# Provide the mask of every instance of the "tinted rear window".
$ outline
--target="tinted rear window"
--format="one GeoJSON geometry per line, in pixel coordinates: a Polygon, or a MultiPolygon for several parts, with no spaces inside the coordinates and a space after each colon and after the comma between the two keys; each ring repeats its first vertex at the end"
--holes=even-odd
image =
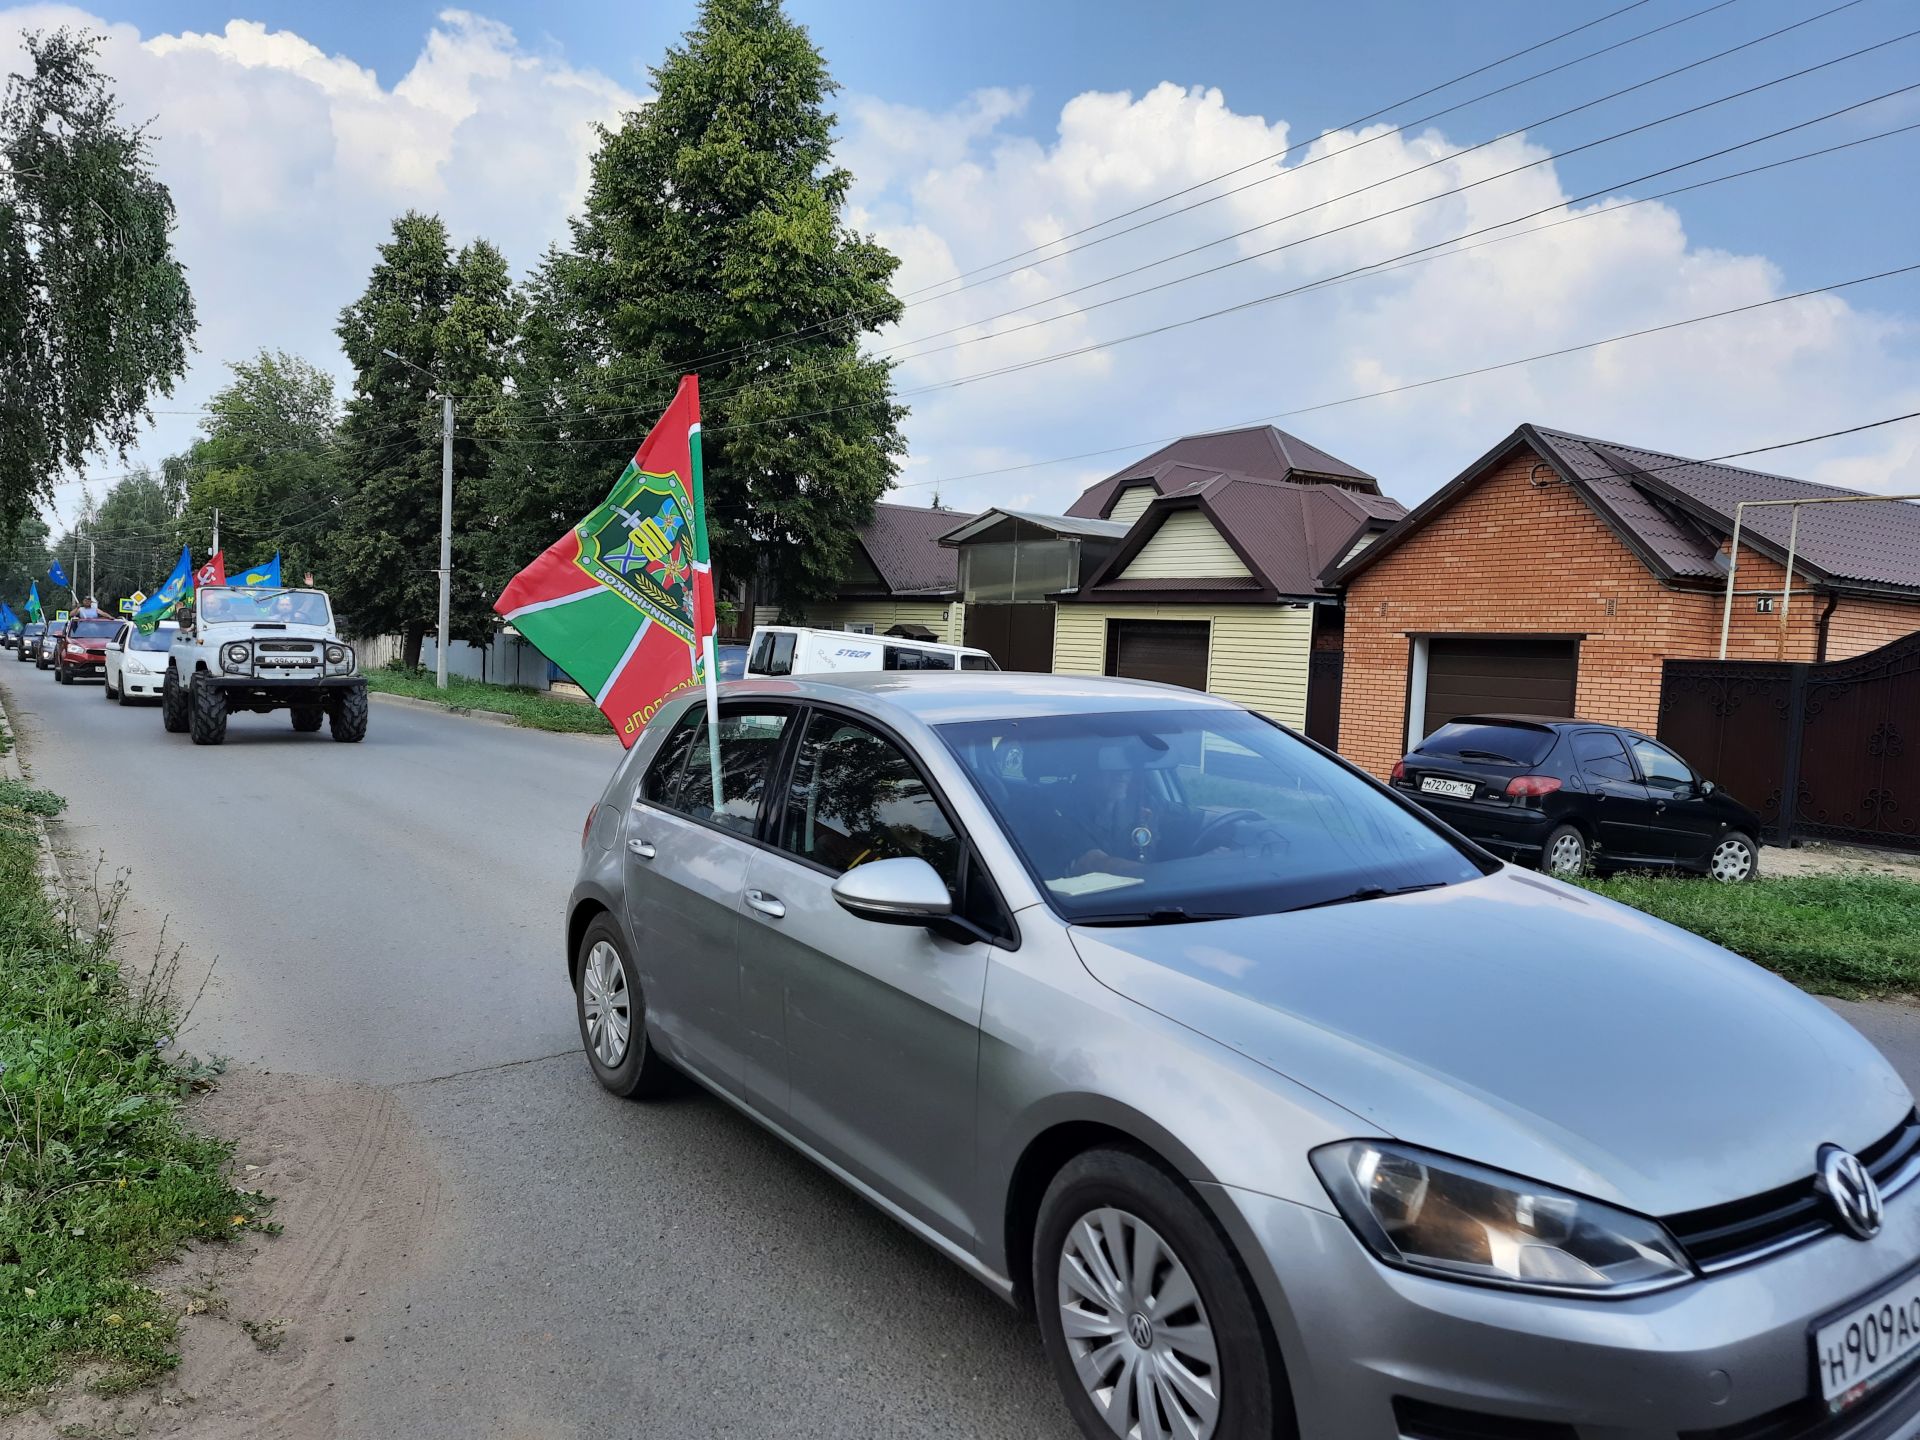
{"type": "Polygon", "coordinates": [[[1479,722],[1450,722],[1422,741],[1416,753],[1433,756],[1448,756],[1467,760],[1531,766],[1544,759],[1552,748],[1555,738],[1552,732],[1527,727],[1479,722]]]}

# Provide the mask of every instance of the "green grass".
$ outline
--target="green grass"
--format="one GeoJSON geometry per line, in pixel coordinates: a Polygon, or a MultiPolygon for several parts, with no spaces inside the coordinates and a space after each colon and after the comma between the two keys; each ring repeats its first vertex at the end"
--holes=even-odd
{"type": "Polygon", "coordinates": [[[366,672],[369,690],[445,704],[457,708],[505,712],[517,725],[554,732],[600,734],[611,733],[607,719],[591,704],[557,698],[529,688],[494,684],[450,676],[446,691],[438,690],[431,671],[394,665],[366,672]]]}
{"type": "Polygon", "coordinates": [[[113,1391],[135,1386],[176,1363],[174,1307],[138,1277],[195,1239],[226,1239],[242,1226],[265,1227],[266,1197],[235,1189],[226,1178],[231,1147],[188,1128],[183,1103],[217,1068],[163,1055],[180,1017],[166,990],[167,971],[129,983],[113,957],[111,897],[98,928],[70,926],[50,905],[35,869],[38,840],[25,816],[57,810],[59,797],[9,784],[0,788],[0,1413],[31,1399],[77,1364],[88,1364],[94,1388],[113,1391]]]}
{"type": "Polygon", "coordinates": [[[1587,888],[1681,926],[1773,970],[1809,990],[1851,998],[1920,994],[1920,883],[1896,877],[1854,873],[1764,878],[1744,885],[1717,884],[1700,878],[1628,876],[1581,881],[1587,888]]]}

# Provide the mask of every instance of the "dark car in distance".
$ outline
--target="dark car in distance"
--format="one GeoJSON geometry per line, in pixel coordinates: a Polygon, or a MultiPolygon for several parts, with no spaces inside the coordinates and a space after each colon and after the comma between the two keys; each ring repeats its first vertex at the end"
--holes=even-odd
{"type": "Polygon", "coordinates": [[[1581,720],[1515,715],[1464,716],[1444,724],[1392,768],[1392,786],[1494,853],[1562,875],[1594,869],[1646,868],[1689,871],[1732,883],[1758,876],[1760,818],[1659,742],[1631,729],[1581,720]]]}
{"type": "Polygon", "coordinates": [[[35,650],[35,660],[36,668],[44,671],[52,667],[65,635],[68,621],[54,620],[45,625],[35,650]]]}

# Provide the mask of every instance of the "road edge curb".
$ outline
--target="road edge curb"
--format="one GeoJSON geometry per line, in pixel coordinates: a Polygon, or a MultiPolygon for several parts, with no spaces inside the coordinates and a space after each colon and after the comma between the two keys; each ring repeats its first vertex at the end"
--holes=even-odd
{"type": "Polygon", "coordinates": [[[369,689],[370,698],[387,703],[430,712],[453,715],[516,728],[530,728],[519,726],[511,715],[502,712],[444,703],[407,696],[398,695],[369,689]]]}

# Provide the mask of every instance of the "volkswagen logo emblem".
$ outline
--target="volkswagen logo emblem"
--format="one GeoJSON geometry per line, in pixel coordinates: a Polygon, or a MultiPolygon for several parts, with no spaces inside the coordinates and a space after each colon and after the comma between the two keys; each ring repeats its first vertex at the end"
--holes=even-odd
{"type": "Polygon", "coordinates": [[[1883,1204],[1878,1185],[1857,1156],[1835,1145],[1822,1146],[1818,1154],[1817,1187],[1830,1203],[1842,1228],[1856,1239],[1868,1240],[1879,1234],[1883,1221],[1883,1204]]]}
{"type": "Polygon", "coordinates": [[[1135,1312],[1130,1315],[1128,1322],[1129,1335],[1135,1346],[1142,1350],[1152,1349],[1154,1333],[1151,1321],[1143,1313],[1135,1312]]]}

